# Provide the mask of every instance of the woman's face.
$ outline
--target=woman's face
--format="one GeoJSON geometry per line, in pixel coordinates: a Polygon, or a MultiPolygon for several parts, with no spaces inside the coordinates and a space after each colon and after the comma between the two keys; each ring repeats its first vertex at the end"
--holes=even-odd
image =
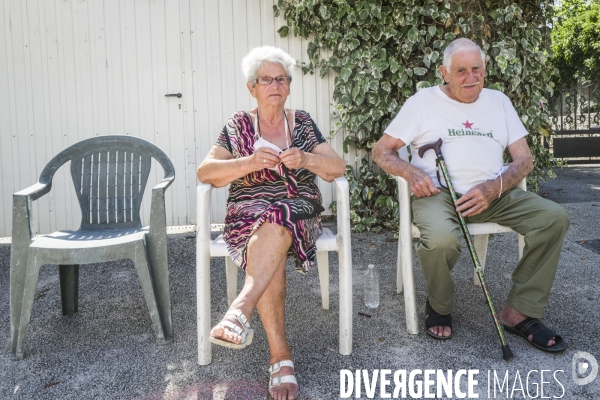
{"type": "MultiPolygon", "coordinates": [[[[290,92],[290,83],[279,84],[274,78],[270,85],[263,85],[256,83],[253,88],[250,84],[247,84],[249,90],[252,96],[256,98],[259,108],[268,107],[268,106],[275,107],[279,106],[283,108],[286,100],[290,92]]],[[[258,70],[257,78],[266,77],[276,78],[281,77],[287,77],[287,74],[284,68],[278,64],[270,62],[265,62],[262,67],[258,70]]]]}

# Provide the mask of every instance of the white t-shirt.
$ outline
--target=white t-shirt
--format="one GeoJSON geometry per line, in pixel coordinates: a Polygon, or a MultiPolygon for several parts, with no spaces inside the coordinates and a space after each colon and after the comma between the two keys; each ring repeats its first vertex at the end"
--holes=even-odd
{"type": "Polygon", "coordinates": [[[443,142],[442,151],[450,177],[456,192],[464,194],[475,185],[497,177],[503,166],[503,150],[512,143],[528,134],[508,97],[499,91],[484,88],[474,103],[463,103],[453,100],[444,93],[439,86],[421,89],[407,100],[397,115],[384,132],[389,135],[400,140],[411,147],[412,158],[411,164],[423,170],[430,176],[437,187],[441,186],[436,175],[435,151],[430,150],[425,153],[423,158],[418,157],[418,149],[424,145],[435,142],[441,138],[443,142]]]}

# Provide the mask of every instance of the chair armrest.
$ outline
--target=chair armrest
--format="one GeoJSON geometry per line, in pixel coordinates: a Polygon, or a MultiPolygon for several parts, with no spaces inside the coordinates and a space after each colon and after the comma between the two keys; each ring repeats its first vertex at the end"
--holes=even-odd
{"type": "Polygon", "coordinates": [[[46,184],[38,182],[37,183],[25,189],[13,194],[13,209],[12,232],[12,238],[13,248],[16,246],[29,246],[34,236],[34,222],[32,216],[32,203],[50,191],[51,187],[51,182],[46,184]]]}
{"type": "Polygon", "coordinates": [[[398,187],[398,200],[400,209],[407,207],[410,209],[410,199],[411,195],[410,188],[408,181],[404,178],[400,176],[390,175],[397,181],[398,187]]]}
{"type": "Polygon", "coordinates": [[[28,257],[28,249],[32,242],[35,235],[35,227],[32,214],[32,202],[50,191],[51,187],[51,182],[47,184],[39,182],[29,187],[13,194],[12,238],[11,253],[10,261],[11,265],[11,283],[21,271],[25,271],[28,257]]]}
{"type": "Polygon", "coordinates": [[[51,181],[45,184],[38,182],[36,184],[32,185],[27,188],[13,194],[13,196],[24,196],[28,197],[32,201],[34,201],[46,194],[51,190],[51,181]]]}
{"type": "MultiPolygon", "coordinates": [[[[402,231],[403,226],[406,232],[412,228],[411,211],[411,196],[410,187],[407,180],[400,176],[390,175],[395,178],[398,184],[398,190],[399,214],[401,230],[402,231]],[[402,225],[404,221],[408,221],[410,223],[402,225]]],[[[527,190],[527,181],[524,177],[516,186],[524,190],[527,190]]]]}
{"type": "MultiPolygon", "coordinates": [[[[400,190],[402,189],[404,193],[408,194],[408,198],[410,199],[410,190],[408,184],[408,182],[404,178],[399,176],[391,175],[393,177],[397,180],[399,187],[399,201],[401,195],[400,190]]],[[[525,176],[517,185],[517,187],[521,189],[526,191],[527,189],[527,179],[525,176]]]]}
{"type": "Polygon", "coordinates": [[[396,179],[398,186],[399,219],[399,234],[401,240],[412,240],[412,227],[411,204],[411,195],[409,183],[406,179],[400,176],[391,175],[396,179]]]}
{"type": "Polygon", "coordinates": [[[164,191],[172,184],[174,180],[174,176],[171,176],[160,181],[157,185],[153,187],[153,191],[156,190],[160,190],[164,191]]]}
{"type": "MultiPolygon", "coordinates": [[[[351,260],[350,246],[351,234],[350,213],[349,190],[349,184],[344,176],[333,179],[336,187],[337,231],[336,239],[339,251],[344,254],[343,257],[348,260],[351,260]]],[[[351,265],[351,261],[349,261],[349,265],[351,265]]]]}
{"type": "Polygon", "coordinates": [[[342,176],[334,179],[336,190],[336,205],[337,213],[336,213],[338,228],[338,233],[340,232],[340,228],[345,229],[345,225],[347,224],[348,231],[350,228],[350,217],[349,194],[349,186],[348,182],[346,178],[342,176]]]}
{"type": "Polygon", "coordinates": [[[149,234],[154,237],[155,236],[166,237],[166,219],[165,196],[166,189],[171,185],[174,180],[174,176],[172,175],[160,181],[157,185],[153,187],[152,192],[150,213],[149,234]]]}

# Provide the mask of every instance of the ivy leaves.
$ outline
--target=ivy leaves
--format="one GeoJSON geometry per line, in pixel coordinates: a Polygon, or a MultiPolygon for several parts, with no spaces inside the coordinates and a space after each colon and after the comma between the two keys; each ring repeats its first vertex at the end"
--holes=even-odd
{"type": "MultiPolygon", "coordinates": [[[[347,167],[345,175],[349,182],[350,198],[350,217],[354,232],[361,232],[366,230],[377,232],[384,228],[393,229],[397,227],[398,204],[397,201],[397,184],[388,174],[377,174],[373,172],[369,165],[367,160],[363,159],[362,164],[358,171],[356,177],[350,166],[347,167]]],[[[336,208],[334,202],[332,208],[336,208]]]]}
{"type": "MultiPolygon", "coordinates": [[[[552,174],[546,170],[556,164],[541,143],[540,125],[548,125],[549,117],[546,110],[539,107],[552,89],[550,82],[552,68],[547,64],[545,52],[549,45],[549,31],[545,28],[550,18],[551,2],[546,0],[537,3],[503,0],[493,2],[430,0],[280,0],[274,8],[276,15],[283,12],[288,25],[279,30],[280,35],[287,35],[292,27],[293,33],[309,39],[308,54],[310,62],[302,65],[303,72],[318,71],[322,77],[331,71],[336,74],[333,96],[342,126],[348,135],[344,144],[345,151],[351,145],[368,153],[405,101],[418,90],[444,83],[439,67],[443,60],[443,50],[455,37],[468,37],[480,44],[487,56],[487,86],[502,91],[510,97],[530,134],[529,142],[535,157],[536,168],[531,179],[535,189],[538,179],[552,174]],[[331,49],[331,58],[322,58],[320,49],[331,49]]],[[[354,179],[353,204],[355,229],[376,229],[397,223],[397,206],[390,190],[390,178],[385,174],[375,173],[365,158],[354,179]]]]}

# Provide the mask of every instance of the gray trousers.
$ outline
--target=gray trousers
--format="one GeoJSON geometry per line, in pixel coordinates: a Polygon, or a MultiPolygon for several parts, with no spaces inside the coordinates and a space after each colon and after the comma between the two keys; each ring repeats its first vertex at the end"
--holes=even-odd
{"type": "MultiPolygon", "coordinates": [[[[509,294],[507,303],[518,311],[530,317],[540,318],[547,303],[559,260],[563,239],[569,224],[568,216],[561,206],[537,195],[517,188],[513,188],[494,201],[487,210],[477,216],[465,218],[467,223],[492,222],[509,227],[525,237],[525,245],[523,255],[513,272],[512,277],[513,284],[509,294]]],[[[449,314],[453,309],[454,283],[450,273],[461,252],[462,246],[462,233],[449,191],[440,187],[441,192],[437,195],[421,198],[412,197],[412,207],[413,223],[420,229],[421,239],[415,249],[427,282],[428,298],[434,310],[441,314],[449,314]]]]}

